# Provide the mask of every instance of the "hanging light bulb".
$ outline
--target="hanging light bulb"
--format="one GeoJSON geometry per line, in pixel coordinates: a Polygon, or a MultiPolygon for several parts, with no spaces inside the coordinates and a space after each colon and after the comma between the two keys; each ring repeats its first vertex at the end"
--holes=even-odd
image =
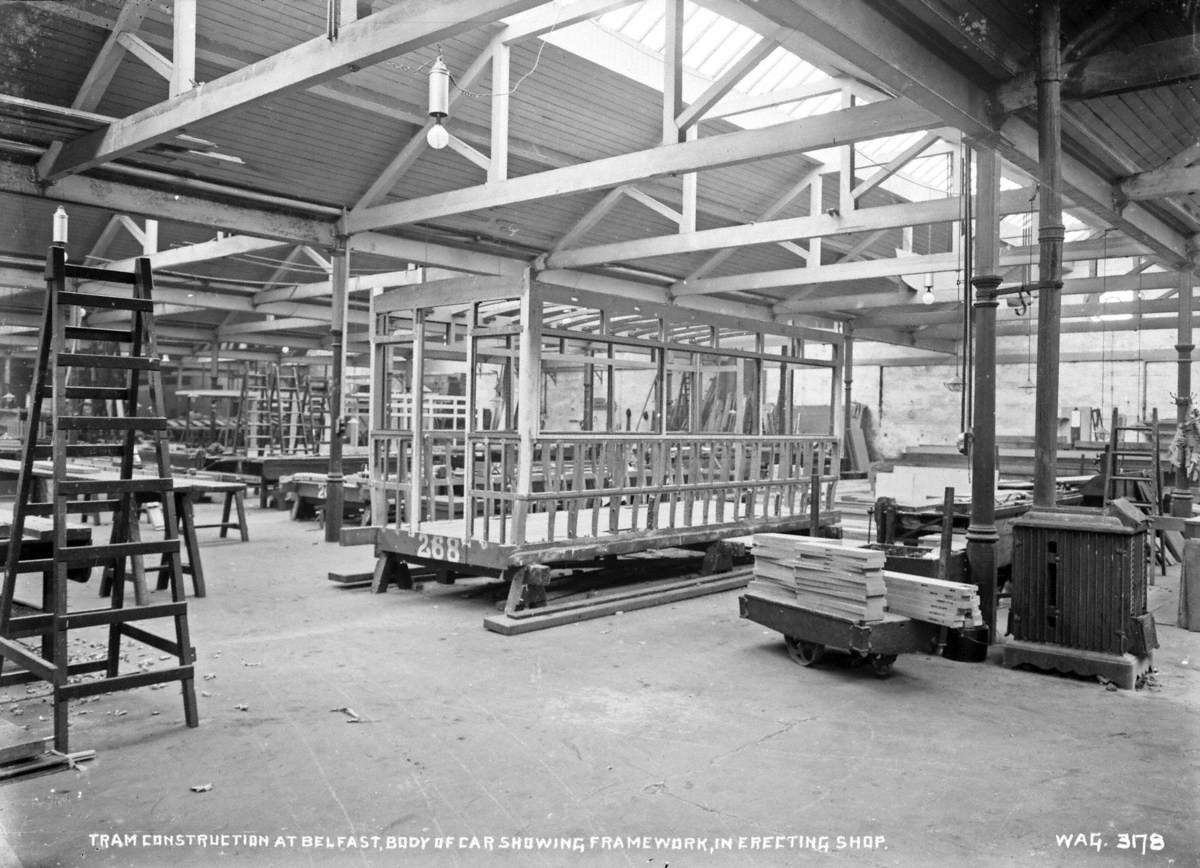
{"type": "Polygon", "coordinates": [[[435,125],[429,128],[426,135],[428,146],[439,151],[448,145],[450,136],[448,132],[439,120],[435,125]]]}
{"type": "Polygon", "coordinates": [[[935,296],[933,291],[932,280],[926,286],[921,300],[924,305],[932,305],[935,301],[935,296]]]}
{"type": "Polygon", "coordinates": [[[429,73],[428,106],[428,115],[435,120],[435,124],[429,128],[426,135],[428,145],[432,148],[441,150],[449,143],[449,134],[441,122],[448,116],[449,102],[449,87],[450,73],[440,55],[432,66],[429,73]]]}
{"type": "Polygon", "coordinates": [[[58,246],[66,246],[68,239],[68,234],[69,218],[67,212],[60,204],[55,211],[53,217],[53,229],[52,233],[53,243],[58,246]]]}

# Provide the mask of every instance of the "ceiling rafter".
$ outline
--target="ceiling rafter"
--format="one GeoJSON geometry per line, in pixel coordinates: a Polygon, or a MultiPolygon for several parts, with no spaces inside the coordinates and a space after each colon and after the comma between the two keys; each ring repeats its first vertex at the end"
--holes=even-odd
{"type": "Polygon", "coordinates": [[[170,137],[188,127],[287,91],[312,86],[346,74],[350,69],[371,65],[466,31],[490,20],[538,5],[542,0],[406,0],[342,27],[335,43],[322,35],[281,52],[140,111],[68,143],[42,173],[43,179],[51,181],[101,165],[170,137]]]}
{"type": "Polygon", "coordinates": [[[929,128],[935,119],[923,108],[894,101],[886,101],[759,129],[738,131],[659,147],[510,179],[504,182],[471,187],[352,212],[343,219],[343,229],[347,234],[438,219],[446,216],[620,185],[647,178],[736,164],[770,156],[778,156],[818,149],[836,142],[843,143],[929,128]]]}

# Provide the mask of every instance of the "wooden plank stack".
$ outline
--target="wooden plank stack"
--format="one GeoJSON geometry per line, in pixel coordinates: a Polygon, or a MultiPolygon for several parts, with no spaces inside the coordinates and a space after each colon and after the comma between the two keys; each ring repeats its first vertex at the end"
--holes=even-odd
{"type": "Polygon", "coordinates": [[[880,621],[884,615],[886,587],[883,580],[884,552],[845,546],[837,542],[782,534],[756,534],[753,539],[754,579],[748,590],[765,590],[775,595],[781,592],[791,598],[802,608],[858,622],[880,621]]]}
{"type": "Polygon", "coordinates": [[[983,621],[979,605],[978,591],[975,585],[940,580],[891,571],[883,571],[883,579],[886,585],[887,607],[889,612],[906,616],[916,620],[956,628],[979,626],[983,621]]]}

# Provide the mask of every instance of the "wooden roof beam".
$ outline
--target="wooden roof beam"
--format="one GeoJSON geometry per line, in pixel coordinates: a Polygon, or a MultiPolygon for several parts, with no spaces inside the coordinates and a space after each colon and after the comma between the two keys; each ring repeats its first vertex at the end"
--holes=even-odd
{"type": "MultiPolygon", "coordinates": [[[[797,181],[760,213],[758,221],[771,221],[789,205],[820,176],[822,166],[817,166],[804,173],[797,181]]],[[[709,273],[735,252],[735,248],[726,247],[713,254],[686,276],[685,280],[692,280],[709,273]]]]}
{"type": "MultiPolygon", "coordinates": [[[[181,266],[220,259],[230,256],[283,246],[284,242],[274,239],[267,239],[244,235],[233,235],[156,252],[149,255],[152,268],[156,270],[167,270],[181,266]]],[[[106,267],[115,270],[127,271],[133,269],[136,258],[109,261],[106,267]]]]}
{"type": "MultiPolygon", "coordinates": [[[[855,210],[846,214],[822,214],[705,230],[684,234],[665,235],[575,249],[549,255],[543,264],[547,268],[576,268],[660,256],[739,247],[797,239],[866,232],[882,229],[955,221],[961,213],[961,201],[955,197],[855,210]]],[[[1021,213],[1028,207],[1029,190],[1021,189],[1006,192],[1001,199],[1002,213],[1021,213]]]]}
{"type": "MultiPolygon", "coordinates": [[[[787,269],[703,279],[673,287],[676,297],[737,291],[755,291],[788,287],[796,287],[936,272],[954,271],[962,267],[959,255],[952,253],[937,253],[930,255],[896,257],[787,269]]],[[[1094,259],[1096,255],[1093,242],[1082,242],[1086,246],[1078,249],[1073,242],[1064,245],[1063,260],[1094,259]]],[[[1017,249],[1008,249],[1001,252],[999,263],[1001,267],[1021,265],[1028,263],[1028,255],[1017,249]]],[[[773,306],[777,314],[789,312],[793,309],[789,298],[773,306]]]]}
{"type": "Polygon", "coordinates": [[[0,158],[0,191],[67,204],[72,203],[238,232],[253,233],[258,236],[327,246],[333,243],[333,224],[326,220],[304,217],[247,205],[238,205],[178,189],[171,192],[155,189],[139,184],[93,178],[67,177],[56,183],[44,186],[36,181],[29,166],[0,158]]]}
{"type": "Polygon", "coordinates": [[[551,252],[556,252],[571,247],[604,218],[619,202],[624,195],[627,188],[623,185],[610,190],[600,199],[573,225],[558,240],[553,247],[551,252]]]}
{"type": "MultiPolygon", "coordinates": [[[[923,306],[920,293],[906,286],[898,286],[892,291],[857,293],[827,287],[802,287],[810,292],[802,300],[793,295],[775,305],[780,312],[820,313],[835,312],[869,315],[884,315],[886,311],[923,306]],[[817,288],[827,290],[824,294],[816,295],[817,288]]],[[[1064,281],[1062,292],[1063,296],[1088,295],[1104,292],[1170,289],[1179,282],[1176,272],[1162,272],[1142,276],[1132,275],[1113,276],[1105,278],[1069,278],[1064,281]]]]}
{"type": "MultiPolygon", "coordinates": [[[[965,73],[879,13],[867,0],[840,0],[837,4],[816,0],[757,0],[752,11],[760,17],[759,33],[784,25],[816,42],[840,58],[842,68],[914,101],[969,137],[988,140],[1004,158],[1027,170],[1036,167],[1038,150],[1035,131],[1024,121],[1011,115],[998,130],[989,110],[992,94],[972,82],[965,73]]],[[[1184,262],[1186,238],[1136,203],[1119,210],[1113,206],[1110,181],[1069,156],[1063,156],[1063,194],[1098,217],[1149,246],[1174,265],[1184,262]]],[[[702,0],[711,7],[718,0],[702,0]]]]}
{"type": "MultiPolygon", "coordinates": [[[[417,285],[432,280],[462,275],[461,273],[440,269],[424,269],[417,268],[391,272],[351,276],[347,284],[347,293],[368,291],[378,288],[388,288],[417,285]]],[[[332,292],[332,284],[330,280],[271,287],[254,294],[255,305],[259,305],[281,301],[293,301],[330,296],[332,292]]]]}
{"type": "Polygon", "coordinates": [[[172,79],[174,68],[172,61],[165,57],[136,34],[127,31],[122,33],[118,37],[118,41],[122,47],[162,78],[168,81],[172,79]]]}
{"type": "Polygon", "coordinates": [[[869,177],[862,181],[850,191],[850,198],[855,200],[881,184],[935,143],[951,133],[945,130],[933,130],[926,133],[910,146],[899,153],[869,177]]]}
{"type": "Polygon", "coordinates": [[[930,127],[933,119],[926,110],[896,101],[887,101],[760,129],[739,131],[598,160],[510,179],[504,182],[471,187],[352,212],[342,220],[347,234],[437,219],[442,217],[585,191],[607,188],[648,178],[741,163],[763,158],[813,150],[836,143],[841,144],[930,127]]]}
{"type": "Polygon", "coordinates": [[[793,87],[760,94],[748,94],[734,93],[723,98],[705,114],[705,119],[712,119],[734,116],[786,104],[842,92],[845,87],[858,88],[859,95],[869,100],[880,99],[878,91],[858,87],[856,83],[844,78],[829,78],[820,81],[810,82],[793,87]]]}
{"type": "Polygon", "coordinates": [[[774,35],[762,37],[732,65],[698,97],[676,116],[675,123],[680,130],[685,130],[696,124],[748,74],[770,55],[780,45],[774,35]]]}
{"type": "MultiPolygon", "coordinates": [[[[152,0],[126,0],[86,75],[72,103],[71,108],[91,112],[98,106],[112,79],[126,50],[120,41],[123,34],[135,32],[150,9],[152,0]]],[[[48,168],[61,152],[64,142],[56,140],[52,142],[39,164],[39,173],[48,168]]]]}
{"type": "Polygon", "coordinates": [[[1181,168],[1161,168],[1131,176],[1120,182],[1116,188],[1120,196],[1128,200],[1138,200],[1153,199],[1168,196],[1184,195],[1200,192],[1200,165],[1181,168]]]}
{"type": "MultiPolygon", "coordinates": [[[[1080,100],[1169,85],[1200,78],[1200,49],[1190,35],[1143,45],[1131,50],[1110,52],[1063,64],[1062,98],[1080,100]]],[[[994,97],[1000,110],[1007,113],[1036,104],[1036,70],[1023,71],[996,89],[994,97]]]]}
{"type": "Polygon", "coordinates": [[[341,28],[336,43],[322,35],[283,51],[138,112],[66,144],[41,177],[51,181],[98,166],[167,139],[183,129],[290,90],[308,87],[470,30],[479,24],[538,5],[542,0],[405,0],[341,28]]]}

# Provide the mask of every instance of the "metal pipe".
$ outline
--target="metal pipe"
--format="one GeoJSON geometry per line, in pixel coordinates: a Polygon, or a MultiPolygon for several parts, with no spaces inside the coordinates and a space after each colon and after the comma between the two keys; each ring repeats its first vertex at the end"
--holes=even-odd
{"type": "Polygon", "coordinates": [[[1037,378],[1035,413],[1035,454],[1034,505],[1053,506],[1056,501],[1056,462],[1057,454],[1062,268],[1062,250],[1065,233],[1062,214],[1061,187],[1061,101],[1060,0],[1041,0],[1038,83],[1039,219],[1039,268],[1037,378]]]}
{"type": "MultiPolygon", "coordinates": [[[[1194,274],[1190,268],[1179,271],[1179,317],[1175,349],[1178,355],[1178,364],[1176,394],[1177,420],[1178,430],[1182,432],[1191,406],[1191,369],[1193,345],[1192,340],[1192,297],[1194,274]]],[[[1171,495],[1171,515],[1181,517],[1190,518],[1192,514],[1193,498],[1191,493],[1187,467],[1187,449],[1184,445],[1177,456],[1178,464],[1175,470],[1174,489],[1171,495]]]]}
{"type": "Polygon", "coordinates": [[[329,458],[327,474],[325,515],[325,541],[339,542],[342,525],[344,502],[342,447],[342,401],[344,390],[343,348],[345,327],[345,316],[349,267],[348,246],[342,238],[331,252],[331,287],[332,291],[331,322],[332,381],[328,388],[330,433],[329,458]]]}
{"type": "Polygon", "coordinates": [[[971,517],[967,532],[967,552],[971,581],[979,587],[982,613],[989,632],[989,643],[996,639],[996,547],[999,537],[995,522],[995,404],[996,382],[996,315],[999,304],[997,291],[1002,279],[996,272],[999,229],[996,203],[1000,180],[999,161],[994,149],[980,147],[978,151],[978,204],[974,262],[978,272],[970,278],[976,294],[973,306],[974,328],[973,404],[971,448],[971,517]]]}

